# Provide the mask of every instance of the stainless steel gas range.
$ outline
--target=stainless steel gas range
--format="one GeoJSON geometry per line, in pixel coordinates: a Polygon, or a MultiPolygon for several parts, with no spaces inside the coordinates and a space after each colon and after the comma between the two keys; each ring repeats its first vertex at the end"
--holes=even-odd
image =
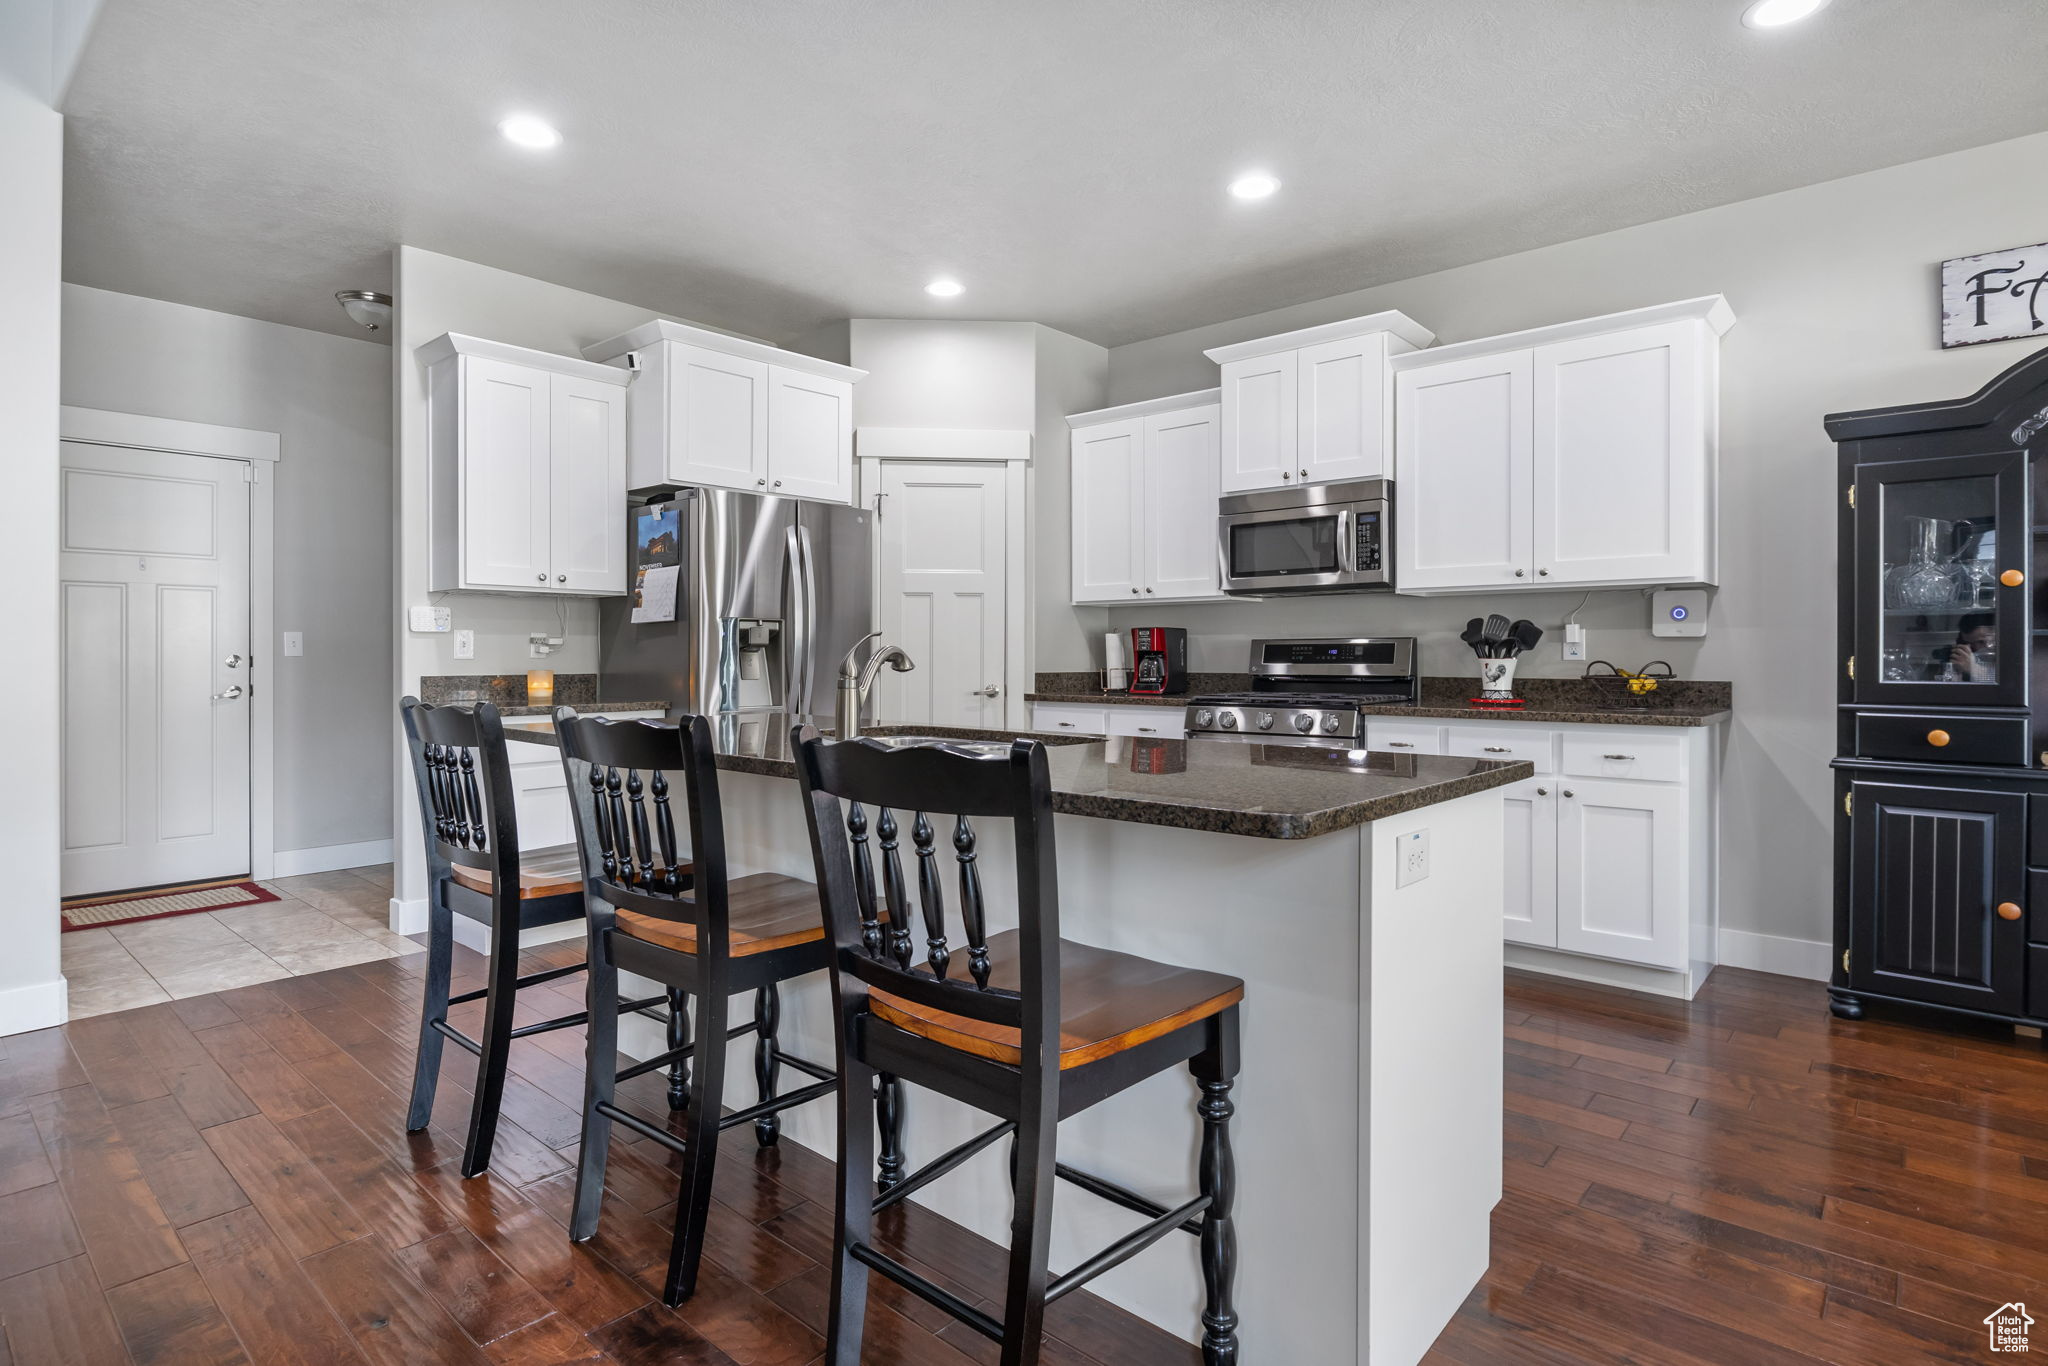
{"type": "Polygon", "coordinates": [[[1254,640],[1250,650],[1251,692],[1193,697],[1184,718],[1189,737],[1251,740],[1269,744],[1340,745],[1357,742],[1364,734],[1364,713],[1388,705],[1414,705],[1419,694],[1414,637],[1254,640]]]}

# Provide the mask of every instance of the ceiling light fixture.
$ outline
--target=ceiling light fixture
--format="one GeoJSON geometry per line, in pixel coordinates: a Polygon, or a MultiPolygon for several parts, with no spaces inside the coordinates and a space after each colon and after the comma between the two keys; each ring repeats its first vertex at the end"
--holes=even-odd
{"type": "Polygon", "coordinates": [[[361,290],[342,290],[334,296],[352,321],[373,332],[389,325],[393,311],[392,297],[380,292],[361,290]]]}
{"type": "Polygon", "coordinates": [[[1230,195],[1242,200],[1257,200],[1269,197],[1281,186],[1279,180],[1271,175],[1260,173],[1250,173],[1237,178],[1228,186],[1230,195]]]}
{"type": "Polygon", "coordinates": [[[935,297],[946,298],[956,297],[964,292],[964,286],[956,280],[942,277],[931,281],[925,288],[927,293],[935,297]]]}
{"type": "Polygon", "coordinates": [[[1743,12],[1742,21],[1745,26],[1755,29],[1772,29],[1790,25],[1808,17],[1824,8],[1830,0],[1756,0],[1743,12]]]}
{"type": "Polygon", "coordinates": [[[561,134],[550,124],[535,116],[522,114],[508,117],[498,125],[498,130],[508,140],[521,147],[538,150],[551,149],[562,142],[561,134]]]}

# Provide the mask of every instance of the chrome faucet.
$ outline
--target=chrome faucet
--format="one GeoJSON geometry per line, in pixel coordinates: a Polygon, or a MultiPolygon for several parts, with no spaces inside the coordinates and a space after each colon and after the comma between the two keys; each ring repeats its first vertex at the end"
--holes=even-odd
{"type": "Polygon", "coordinates": [[[860,713],[880,667],[885,663],[898,672],[908,672],[915,668],[914,662],[899,646],[887,645],[876,649],[858,670],[854,662],[863,646],[879,638],[883,632],[875,631],[864,636],[851,647],[841,662],[837,683],[838,737],[842,739],[856,738],[860,732],[860,713]]]}

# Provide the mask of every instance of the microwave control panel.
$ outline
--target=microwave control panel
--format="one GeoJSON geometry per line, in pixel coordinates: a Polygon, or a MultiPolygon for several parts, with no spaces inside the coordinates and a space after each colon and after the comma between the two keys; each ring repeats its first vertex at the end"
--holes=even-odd
{"type": "Polygon", "coordinates": [[[1376,571],[1381,567],[1381,538],[1380,515],[1377,511],[1358,514],[1356,521],[1355,567],[1359,572],[1376,571]]]}

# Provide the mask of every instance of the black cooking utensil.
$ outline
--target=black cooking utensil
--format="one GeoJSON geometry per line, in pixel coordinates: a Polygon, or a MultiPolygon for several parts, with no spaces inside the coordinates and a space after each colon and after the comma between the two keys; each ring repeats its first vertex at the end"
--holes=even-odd
{"type": "Polygon", "coordinates": [[[1484,625],[1484,638],[1488,646],[1487,657],[1501,658],[1501,647],[1507,636],[1510,628],[1510,621],[1503,615],[1494,612],[1486,618],[1484,625]]]}
{"type": "Polygon", "coordinates": [[[1468,623],[1465,629],[1459,638],[1474,650],[1475,655],[1483,657],[1481,645],[1484,633],[1485,618],[1473,618],[1468,623]]]}
{"type": "Polygon", "coordinates": [[[1511,628],[1510,633],[1513,648],[1512,653],[1516,656],[1533,648],[1542,639],[1544,631],[1525,619],[1517,621],[1511,628]]]}

